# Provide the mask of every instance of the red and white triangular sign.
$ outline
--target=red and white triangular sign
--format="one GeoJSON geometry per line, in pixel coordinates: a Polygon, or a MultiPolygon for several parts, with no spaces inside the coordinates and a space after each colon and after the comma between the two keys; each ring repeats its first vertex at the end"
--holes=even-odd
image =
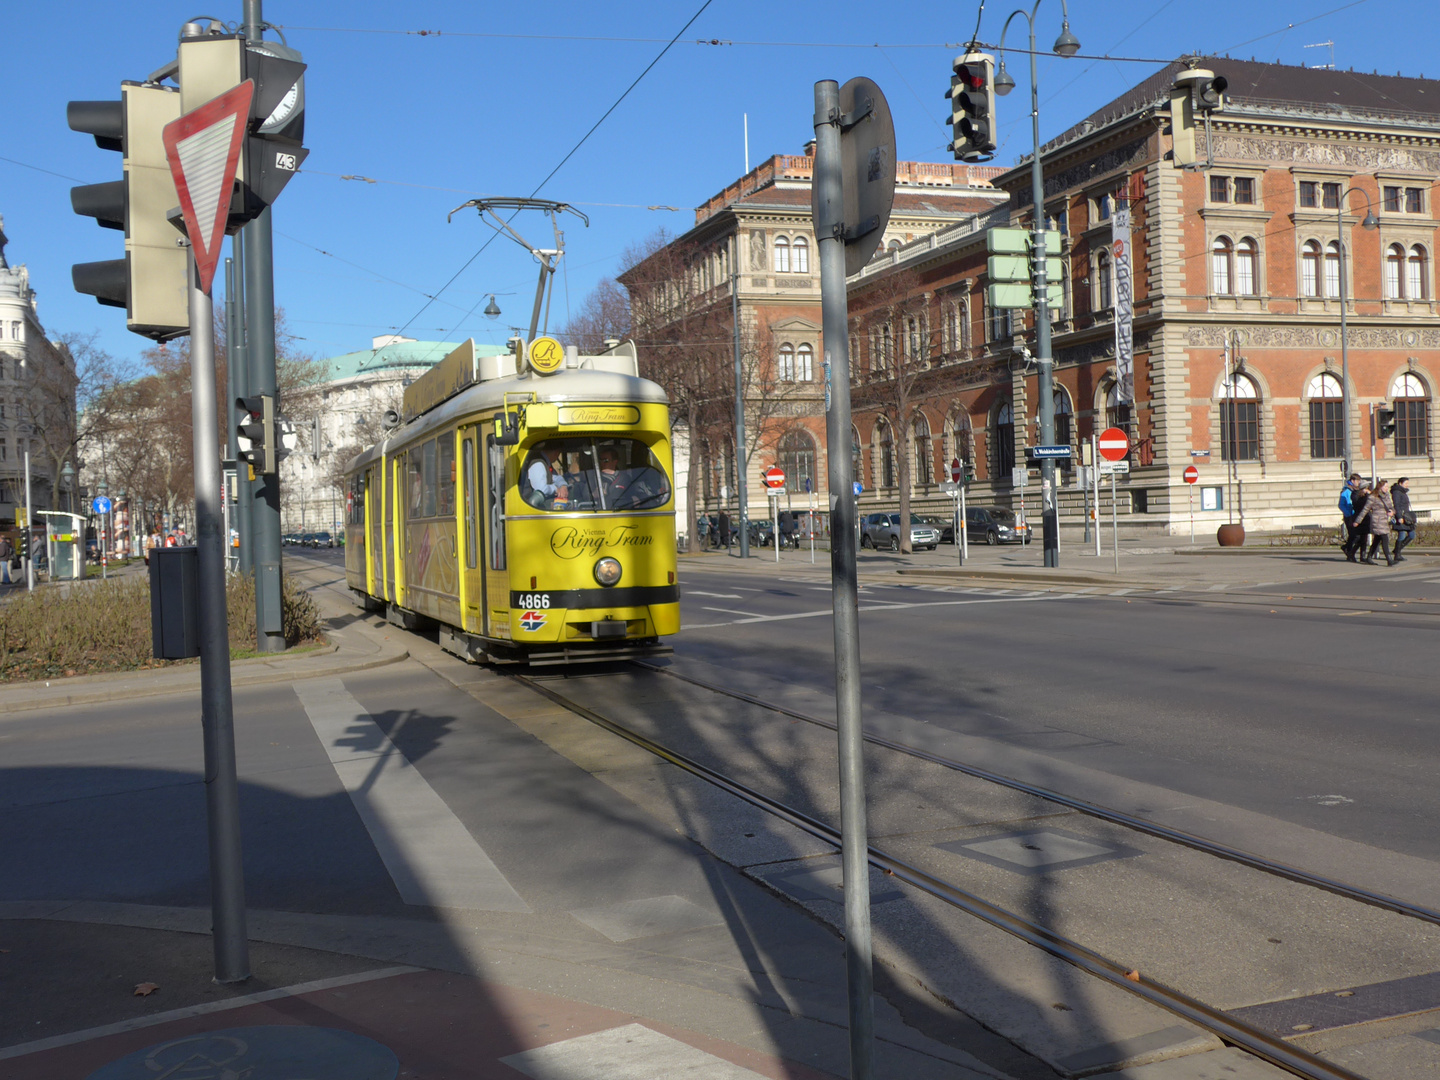
{"type": "Polygon", "coordinates": [[[248,80],[164,126],[163,140],[195,260],[201,290],[208,295],[217,268],[241,152],[244,143],[254,91],[254,80],[248,80]]]}

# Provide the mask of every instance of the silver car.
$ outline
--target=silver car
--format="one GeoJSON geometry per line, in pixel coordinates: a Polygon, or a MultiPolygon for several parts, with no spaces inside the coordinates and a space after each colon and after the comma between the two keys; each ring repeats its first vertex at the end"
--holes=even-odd
{"type": "MultiPolygon", "coordinates": [[[[861,545],[899,551],[901,546],[900,532],[901,518],[898,513],[871,513],[863,519],[861,531],[861,545]]],[[[912,550],[934,550],[940,542],[941,530],[913,513],[910,518],[910,534],[912,550]]]]}

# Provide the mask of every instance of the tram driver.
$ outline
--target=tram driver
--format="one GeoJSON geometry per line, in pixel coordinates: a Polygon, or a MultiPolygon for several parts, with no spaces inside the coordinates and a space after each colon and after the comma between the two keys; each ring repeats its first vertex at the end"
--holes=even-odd
{"type": "Polygon", "coordinates": [[[559,447],[542,445],[533,451],[523,474],[529,489],[524,496],[530,504],[543,509],[565,508],[569,503],[569,486],[561,463],[562,452],[559,447]]]}

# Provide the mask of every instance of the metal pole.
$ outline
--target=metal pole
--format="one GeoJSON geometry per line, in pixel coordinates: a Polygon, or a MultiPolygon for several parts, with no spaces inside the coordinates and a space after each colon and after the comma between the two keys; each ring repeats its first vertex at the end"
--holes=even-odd
{"type": "Polygon", "coordinates": [[[1116,474],[1112,471],[1111,476],[1112,498],[1112,538],[1114,565],[1114,571],[1118,576],[1119,570],[1118,525],[1118,512],[1117,507],[1118,499],[1116,485],[1116,474]]]}
{"type": "Polygon", "coordinates": [[[220,470],[211,297],[199,289],[192,255],[189,300],[191,333],[192,405],[198,600],[196,605],[201,663],[201,688],[215,969],[218,983],[240,982],[250,977],[248,951],[230,673],[223,539],[220,533],[220,470]]]}
{"type": "Polygon", "coordinates": [[[856,502],[852,498],[850,359],[848,355],[848,312],[845,276],[843,189],[841,170],[839,86],[834,80],[814,84],[816,152],[813,175],[815,220],[821,276],[828,475],[832,522],[831,554],[838,741],[851,1080],[871,1080],[873,1073],[874,1016],[871,1001],[873,978],[860,678],[856,549],[856,502]]]}
{"type": "Polygon", "coordinates": [[[1188,484],[1190,527],[1190,541],[1192,545],[1195,543],[1194,502],[1193,498],[1194,492],[1194,484],[1188,484]]]}
{"type": "Polygon", "coordinates": [[[780,545],[781,539],[779,530],[778,513],[778,492],[772,496],[772,541],[775,551],[775,560],[777,564],[780,562],[780,545]]]}
{"type": "Polygon", "coordinates": [[[1095,554],[1097,558],[1101,555],[1102,549],[1099,520],[1100,481],[1098,449],[1098,436],[1092,430],[1091,441],[1091,482],[1093,490],[1093,497],[1092,501],[1095,520],[1094,538],[1095,546],[1095,554]]]}
{"type": "Polygon", "coordinates": [[[733,357],[736,401],[735,405],[736,457],[736,484],[739,525],[739,554],[742,559],[748,558],[747,494],[746,471],[744,397],[738,295],[738,281],[739,243],[737,234],[735,251],[731,260],[733,357]]]}
{"type": "Polygon", "coordinates": [[[1374,403],[1369,403],[1370,456],[1371,469],[1370,474],[1370,482],[1373,488],[1376,482],[1377,469],[1376,464],[1376,439],[1375,408],[1374,403]]]}
{"type": "MultiPolygon", "coordinates": [[[[273,396],[276,414],[282,411],[277,388],[275,349],[272,208],[267,207],[257,218],[244,226],[246,262],[247,343],[251,394],[273,396]]],[[[256,579],[257,649],[262,652],[285,651],[282,606],[282,564],[280,504],[280,482],[278,472],[258,477],[252,511],[256,579]]],[[[262,40],[262,0],[244,0],[245,36],[250,43],[262,40]]]]}
{"type": "MultiPolygon", "coordinates": [[[[1038,365],[1040,440],[1042,445],[1053,445],[1055,437],[1054,417],[1053,364],[1047,277],[1043,174],[1041,162],[1037,64],[1033,11],[1029,19],[1032,118],[1034,150],[1031,169],[1032,195],[1034,210],[1032,241],[1035,268],[1033,279],[1036,332],[1036,357],[1038,365]]],[[[1055,483],[1055,462],[1046,457],[1041,463],[1042,525],[1044,566],[1059,567],[1058,516],[1055,483]]]]}
{"type": "MultiPolygon", "coordinates": [[[[238,437],[235,401],[239,395],[237,391],[238,368],[237,291],[237,276],[234,254],[225,261],[226,288],[225,311],[227,378],[223,412],[226,417],[226,459],[234,464],[237,492],[239,484],[238,437]]],[[[230,541],[232,523],[232,506],[230,489],[222,474],[222,504],[224,511],[225,554],[227,570],[231,569],[232,553],[230,541]]]]}
{"type": "Polygon", "coordinates": [[[968,558],[968,517],[966,501],[967,495],[963,480],[960,490],[960,530],[959,535],[961,539],[961,566],[968,558]]]}
{"type": "Polygon", "coordinates": [[[26,521],[26,559],[27,591],[33,591],[35,583],[34,566],[34,517],[32,503],[30,457],[27,438],[24,453],[26,521]]]}
{"type": "Polygon", "coordinates": [[[815,535],[817,527],[817,522],[815,508],[815,493],[812,489],[810,493],[810,520],[809,524],[811,563],[815,564],[815,535]]]}
{"type": "MultiPolygon", "coordinates": [[[[249,355],[247,340],[247,308],[245,296],[245,252],[243,230],[232,237],[232,249],[235,268],[235,295],[236,311],[235,334],[235,370],[234,391],[235,397],[250,396],[249,355]]],[[[247,463],[243,468],[237,463],[236,500],[237,520],[240,537],[239,571],[244,574],[254,574],[254,547],[253,514],[254,486],[247,463]]],[[[233,410],[233,399],[228,406],[233,410]]]]}
{"type": "MultiPolygon", "coordinates": [[[[1344,197],[1337,207],[1337,242],[1339,261],[1340,325],[1342,380],[1342,475],[1348,479],[1351,471],[1351,444],[1350,429],[1351,391],[1348,362],[1348,349],[1346,261],[1343,228],[1344,197]]],[[[1319,292],[1324,293],[1323,280],[1323,263],[1320,272],[1319,292]]]]}

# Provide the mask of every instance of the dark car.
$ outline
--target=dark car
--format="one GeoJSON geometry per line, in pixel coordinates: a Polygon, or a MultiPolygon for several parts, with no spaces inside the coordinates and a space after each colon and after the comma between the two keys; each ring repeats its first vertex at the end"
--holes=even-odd
{"type": "Polygon", "coordinates": [[[753,519],[748,521],[749,541],[750,545],[763,547],[771,545],[774,541],[774,523],[768,519],[753,519]]]}
{"type": "Polygon", "coordinates": [[[967,507],[966,520],[967,542],[994,545],[1005,543],[1028,543],[1030,533],[1028,524],[1019,521],[1013,511],[998,507],[972,507],[967,507]]]}
{"type": "Polygon", "coordinates": [[[954,518],[949,516],[943,517],[930,516],[921,519],[928,525],[940,532],[940,543],[953,544],[955,540],[954,518]]]}

